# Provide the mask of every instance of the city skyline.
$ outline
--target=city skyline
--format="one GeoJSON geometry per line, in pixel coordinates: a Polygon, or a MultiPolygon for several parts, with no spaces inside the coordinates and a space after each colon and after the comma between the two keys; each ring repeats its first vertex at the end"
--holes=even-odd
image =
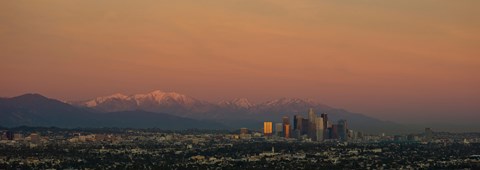
{"type": "Polygon", "coordinates": [[[99,129],[67,129],[48,127],[20,127],[7,129],[0,127],[0,168],[9,169],[42,169],[46,167],[56,169],[69,169],[73,167],[111,169],[208,169],[213,168],[236,169],[274,169],[278,168],[287,169],[433,169],[478,169],[480,165],[480,158],[478,154],[480,139],[480,133],[454,133],[438,132],[428,128],[424,132],[401,135],[389,135],[381,134],[377,135],[361,134],[349,136],[346,141],[341,140],[314,141],[304,138],[287,138],[272,136],[263,136],[262,133],[243,128],[239,131],[211,130],[191,130],[174,131],[158,129],[103,128],[99,129]]]}
{"type": "Polygon", "coordinates": [[[0,169],[277,169],[480,169],[480,6],[480,0],[300,0],[144,0],[140,1],[118,0],[6,0],[0,2],[0,169]]]}

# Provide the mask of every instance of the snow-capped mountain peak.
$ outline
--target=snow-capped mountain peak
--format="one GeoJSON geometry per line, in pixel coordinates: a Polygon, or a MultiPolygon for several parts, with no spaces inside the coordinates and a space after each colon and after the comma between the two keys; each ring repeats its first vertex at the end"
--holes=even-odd
{"type": "Polygon", "coordinates": [[[112,100],[128,100],[129,97],[120,93],[117,93],[107,96],[98,97],[92,100],[87,101],[84,105],[88,107],[94,107],[102,103],[112,100]]]}
{"type": "MultiPolygon", "coordinates": [[[[83,102],[74,102],[76,103],[80,103],[79,105],[90,107],[97,107],[100,105],[112,105],[114,101],[119,104],[123,104],[128,103],[132,109],[136,109],[144,104],[150,105],[153,103],[159,105],[177,105],[192,106],[199,102],[199,101],[191,97],[181,94],[174,92],[165,92],[160,90],[156,90],[149,93],[143,94],[139,94],[129,95],[129,96],[118,93],[111,95],[107,96],[99,97],[83,102]],[[122,103],[118,103],[119,102],[124,102],[122,103]]],[[[126,107],[125,105],[121,107],[126,107]]]]}
{"type": "Polygon", "coordinates": [[[316,103],[316,102],[310,99],[291,98],[279,98],[281,99],[277,99],[265,102],[264,104],[268,106],[284,105],[295,104],[304,104],[315,105],[316,103]]]}
{"type": "Polygon", "coordinates": [[[254,106],[255,105],[251,103],[248,99],[244,98],[240,98],[232,100],[232,104],[233,103],[238,106],[244,107],[245,108],[249,108],[254,106]]]}
{"type": "Polygon", "coordinates": [[[174,92],[165,92],[158,90],[156,90],[152,92],[146,94],[134,95],[136,100],[145,100],[146,98],[151,99],[157,102],[158,103],[163,103],[172,101],[183,104],[187,104],[187,105],[195,103],[197,100],[188,96],[174,92]]]}
{"type": "Polygon", "coordinates": [[[243,113],[279,112],[278,108],[282,108],[284,110],[299,111],[304,108],[314,108],[320,106],[323,108],[329,108],[326,106],[322,106],[310,99],[290,98],[281,98],[257,104],[251,102],[245,98],[238,98],[221,102],[214,104],[206,101],[198,100],[192,97],[175,92],[167,92],[159,90],[155,90],[148,93],[131,95],[127,96],[119,93],[108,96],[100,97],[88,101],[72,103],[73,104],[94,109],[103,112],[141,110],[166,113],[177,113],[181,116],[185,116],[197,113],[212,114],[213,117],[222,116],[221,113],[229,111],[243,113]]]}
{"type": "Polygon", "coordinates": [[[218,103],[218,105],[226,107],[231,106],[233,106],[241,108],[245,108],[247,109],[255,106],[255,104],[252,104],[248,99],[244,98],[238,98],[228,101],[222,101],[218,103]]]}

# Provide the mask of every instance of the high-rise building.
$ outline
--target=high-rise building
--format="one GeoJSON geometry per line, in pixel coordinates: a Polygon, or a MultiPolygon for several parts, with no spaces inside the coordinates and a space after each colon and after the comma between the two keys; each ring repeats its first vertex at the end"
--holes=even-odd
{"type": "Polygon", "coordinates": [[[323,119],[323,139],[328,139],[330,135],[329,136],[328,129],[329,125],[328,124],[328,114],[326,113],[322,113],[321,116],[323,119]]]}
{"type": "Polygon", "coordinates": [[[301,132],[302,128],[302,124],[303,116],[299,115],[294,115],[294,120],[292,121],[294,121],[293,125],[293,129],[296,130],[300,130],[301,132]]]}
{"type": "Polygon", "coordinates": [[[289,138],[290,136],[290,130],[291,126],[290,125],[290,121],[288,116],[285,116],[282,118],[283,122],[283,128],[284,136],[285,138],[289,138]]]}
{"type": "Polygon", "coordinates": [[[290,138],[290,126],[291,125],[287,124],[285,125],[284,126],[284,137],[286,138],[290,138]]]}
{"type": "Polygon", "coordinates": [[[276,123],[275,126],[275,135],[280,137],[283,136],[283,124],[281,123],[276,123]]]}
{"type": "Polygon", "coordinates": [[[301,135],[303,135],[308,134],[309,122],[309,120],[305,118],[302,118],[302,122],[301,120],[302,124],[301,135]]]}
{"type": "Polygon", "coordinates": [[[293,126],[293,130],[294,128],[292,135],[293,136],[298,139],[300,139],[303,132],[303,116],[299,115],[294,115],[293,126]]]}
{"type": "Polygon", "coordinates": [[[316,136],[315,140],[318,141],[323,141],[324,137],[324,128],[323,130],[324,126],[324,122],[322,117],[317,117],[315,121],[315,129],[316,127],[315,131],[316,133],[315,137],[316,136]]]}
{"type": "Polygon", "coordinates": [[[316,116],[312,108],[310,108],[308,115],[308,117],[309,121],[313,121],[314,123],[316,116]]]}
{"type": "Polygon", "coordinates": [[[309,138],[313,139],[314,141],[316,138],[316,124],[315,126],[316,117],[317,117],[314,112],[312,108],[310,108],[308,115],[308,134],[309,138]]]}
{"type": "Polygon", "coordinates": [[[347,132],[348,128],[347,125],[347,121],[343,119],[342,119],[338,121],[338,130],[337,128],[338,137],[340,140],[345,141],[347,140],[347,132]]]}
{"type": "Polygon", "coordinates": [[[272,134],[272,122],[264,122],[264,129],[263,129],[264,131],[264,135],[267,136],[271,136],[272,134]]]}

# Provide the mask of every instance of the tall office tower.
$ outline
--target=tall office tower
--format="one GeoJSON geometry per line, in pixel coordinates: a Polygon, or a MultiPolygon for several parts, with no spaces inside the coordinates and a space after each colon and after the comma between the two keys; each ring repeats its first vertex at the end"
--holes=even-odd
{"type": "Polygon", "coordinates": [[[294,115],[294,119],[293,122],[294,120],[293,129],[294,129],[292,135],[293,136],[298,139],[300,139],[302,135],[303,131],[303,116],[299,115],[294,115]]]}
{"type": "Polygon", "coordinates": [[[282,118],[283,122],[283,128],[284,136],[285,138],[289,138],[290,136],[290,130],[291,126],[290,125],[290,121],[288,116],[285,116],[282,118]]]}
{"type": "Polygon", "coordinates": [[[317,139],[316,138],[316,128],[315,124],[316,118],[317,117],[314,112],[312,108],[310,108],[308,115],[309,122],[308,125],[309,123],[308,130],[308,136],[313,140],[317,139]]]}
{"type": "Polygon", "coordinates": [[[297,130],[297,126],[298,122],[297,121],[297,116],[300,116],[296,114],[293,116],[293,129],[294,131],[297,130]]]}
{"type": "Polygon", "coordinates": [[[302,124],[301,135],[303,135],[308,134],[309,122],[309,120],[305,118],[302,118],[302,122],[301,120],[302,124]]]}
{"type": "Polygon", "coordinates": [[[316,139],[314,140],[319,141],[323,141],[324,133],[323,135],[324,131],[324,122],[322,117],[317,117],[315,122],[316,128],[316,139]]]}
{"type": "Polygon", "coordinates": [[[312,108],[310,108],[308,115],[308,117],[309,121],[313,121],[314,123],[316,116],[312,108]]]}
{"type": "Polygon", "coordinates": [[[283,124],[281,123],[276,123],[275,126],[275,135],[280,137],[283,136],[283,124]]]}
{"type": "Polygon", "coordinates": [[[284,137],[286,138],[290,138],[290,132],[291,134],[290,130],[291,126],[290,128],[290,124],[286,124],[285,126],[284,124],[284,137]]]}
{"type": "Polygon", "coordinates": [[[342,119],[338,121],[337,129],[338,137],[340,140],[345,141],[347,140],[347,121],[343,119],[342,119]]]}
{"type": "Polygon", "coordinates": [[[327,121],[327,127],[326,134],[324,134],[325,138],[323,139],[332,139],[333,132],[332,130],[333,126],[331,122],[329,121],[327,121]]]}
{"type": "Polygon", "coordinates": [[[324,139],[328,139],[329,137],[328,128],[329,124],[328,126],[328,114],[326,113],[322,113],[321,116],[323,119],[323,127],[324,125],[323,130],[324,131],[323,134],[324,136],[323,137],[324,139]]]}
{"type": "Polygon", "coordinates": [[[264,132],[264,136],[268,136],[272,135],[272,122],[264,122],[264,130],[263,128],[264,132]]]}
{"type": "Polygon", "coordinates": [[[294,121],[293,125],[293,129],[296,130],[300,130],[301,132],[302,128],[302,124],[303,116],[299,115],[294,115],[294,120],[292,121],[294,121]]]}

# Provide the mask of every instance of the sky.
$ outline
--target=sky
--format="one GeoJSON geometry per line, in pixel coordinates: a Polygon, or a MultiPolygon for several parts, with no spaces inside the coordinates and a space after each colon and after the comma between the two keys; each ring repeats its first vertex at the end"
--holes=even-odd
{"type": "Polygon", "coordinates": [[[480,0],[353,0],[329,1],[307,0],[298,1],[284,0],[151,0],[137,1],[115,0],[64,0],[34,1],[16,0],[0,2],[0,96],[10,97],[28,93],[38,93],[64,101],[83,100],[115,93],[133,94],[144,93],[155,90],[174,91],[212,102],[244,97],[254,102],[260,102],[281,97],[309,98],[325,104],[385,120],[413,123],[422,122],[463,122],[477,123],[480,119],[480,9],[480,0]]]}

